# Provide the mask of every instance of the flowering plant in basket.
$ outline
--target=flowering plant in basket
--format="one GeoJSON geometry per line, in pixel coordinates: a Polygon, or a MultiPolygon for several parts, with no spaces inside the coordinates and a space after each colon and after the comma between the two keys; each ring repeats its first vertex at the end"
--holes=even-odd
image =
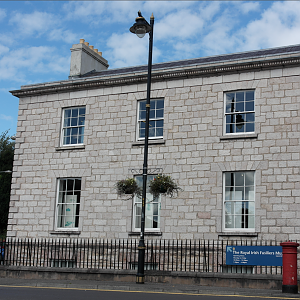
{"type": "Polygon", "coordinates": [[[117,182],[115,185],[117,192],[118,195],[121,196],[127,194],[137,195],[141,195],[141,189],[138,185],[134,178],[125,178],[127,179],[117,181],[117,182]]]}
{"type": "Polygon", "coordinates": [[[154,177],[154,179],[150,181],[149,186],[149,190],[151,194],[155,197],[157,197],[161,194],[165,194],[171,197],[173,197],[175,193],[178,194],[178,191],[182,190],[170,176],[164,175],[158,175],[154,177]]]}

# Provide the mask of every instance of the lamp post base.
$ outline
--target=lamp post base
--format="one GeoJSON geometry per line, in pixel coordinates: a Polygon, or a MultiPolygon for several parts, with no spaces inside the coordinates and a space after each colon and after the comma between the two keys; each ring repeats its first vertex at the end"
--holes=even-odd
{"type": "Polygon", "coordinates": [[[143,237],[142,237],[139,242],[138,249],[138,268],[136,278],[136,283],[144,283],[144,267],[145,251],[145,247],[146,249],[144,242],[143,237]]]}
{"type": "Polygon", "coordinates": [[[144,284],[144,275],[137,275],[136,278],[136,283],[139,284],[144,284]]]}

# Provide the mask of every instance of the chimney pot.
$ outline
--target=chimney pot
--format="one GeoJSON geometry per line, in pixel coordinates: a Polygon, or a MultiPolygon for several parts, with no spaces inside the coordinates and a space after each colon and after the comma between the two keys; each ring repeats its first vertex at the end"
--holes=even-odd
{"type": "Polygon", "coordinates": [[[86,41],[84,39],[80,39],[80,44],[82,44],[86,41]]]}
{"type": "Polygon", "coordinates": [[[85,45],[88,46],[89,46],[89,43],[88,42],[84,42],[85,45]]]}
{"type": "Polygon", "coordinates": [[[89,47],[92,51],[94,48],[94,46],[90,45],[89,47]]]}

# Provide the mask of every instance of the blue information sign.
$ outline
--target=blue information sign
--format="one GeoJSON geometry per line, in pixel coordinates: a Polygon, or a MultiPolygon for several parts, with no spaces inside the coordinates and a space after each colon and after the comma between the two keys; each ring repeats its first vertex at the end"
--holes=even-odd
{"type": "Polygon", "coordinates": [[[282,246],[226,246],[226,265],[250,265],[255,266],[253,265],[260,266],[282,266],[282,246]]]}

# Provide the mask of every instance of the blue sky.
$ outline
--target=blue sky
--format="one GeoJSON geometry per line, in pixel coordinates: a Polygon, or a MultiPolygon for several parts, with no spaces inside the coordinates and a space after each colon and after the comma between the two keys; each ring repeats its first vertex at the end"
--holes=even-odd
{"type": "Polygon", "coordinates": [[[23,85],[68,79],[70,64],[70,49],[72,45],[79,43],[79,39],[83,38],[101,52],[112,68],[147,64],[148,52],[148,38],[140,39],[128,31],[134,22],[139,9],[148,21],[152,12],[155,16],[153,63],[253,50],[296,44],[300,44],[300,1],[165,1],[70,1],[0,1],[0,101],[0,133],[8,129],[11,136],[16,132],[18,109],[18,98],[11,95],[8,91],[18,89],[23,85]]]}

